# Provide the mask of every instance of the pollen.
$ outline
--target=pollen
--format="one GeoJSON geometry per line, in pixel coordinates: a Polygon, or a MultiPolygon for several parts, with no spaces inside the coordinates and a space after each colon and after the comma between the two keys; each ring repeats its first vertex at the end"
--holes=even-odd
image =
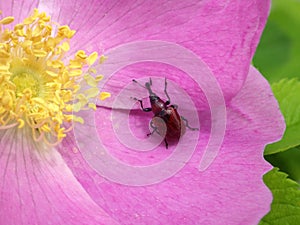
{"type": "MultiPolygon", "coordinates": [[[[49,145],[55,145],[61,142],[66,136],[67,132],[71,130],[74,122],[84,123],[83,118],[77,117],[72,113],[90,108],[96,109],[95,104],[91,103],[90,99],[99,96],[98,83],[102,78],[102,74],[94,77],[96,71],[88,67],[97,62],[98,55],[96,51],[88,55],[85,51],[79,50],[69,62],[63,61],[64,57],[70,49],[70,41],[76,32],[67,26],[60,26],[56,23],[52,22],[49,16],[35,9],[32,15],[25,19],[22,23],[15,25],[13,29],[4,28],[5,26],[14,22],[14,17],[7,17],[0,20],[0,130],[12,128],[23,129],[26,127],[31,129],[34,140],[38,141],[42,140],[49,145]]],[[[109,95],[105,93],[105,97],[109,95]]]]}
{"type": "Polygon", "coordinates": [[[99,96],[100,101],[101,100],[104,100],[110,97],[112,95],[108,92],[101,92],[99,96]]]}

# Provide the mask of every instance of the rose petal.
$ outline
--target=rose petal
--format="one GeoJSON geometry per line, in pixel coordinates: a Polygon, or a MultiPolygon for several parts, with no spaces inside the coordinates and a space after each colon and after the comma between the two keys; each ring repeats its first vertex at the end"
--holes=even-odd
{"type": "MultiPolygon", "coordinates": [[[[251,68],[243,88],[232,100],[228,106],[228,121],[227,130],[221,150],[211,166],[206,170],[200,173],[198,166],[205,143],[209,137],[206,128],[202,134],[200,142],[194,155],[184,168],[174,176],[163,182],[147,186],[132,187],[111,182],[103,178],[87,165],[81,156],[80,152],[63,151],[63,155],[79,180],[96,202],[107,210],[111,216],[123,224],[257,224],[260,219],[269,209],[272,197],[270,192],[262,181],[262,175],[271,167],[263,158],[263,151],[265,144],[279,139],[284,131],[284,121],[281,115],[276,101],[267,82],[255,69],[251,68]]],[[[86,136],[87,141],[86,149],[98,148],[90,136],[86,136]]],[[[111,121],[98,121],[104,129],[111,121]]],[[[164,155],[167,150],[155,151],[155,155],[164,155]]],[[[121,155],[120,160],[125,161],[129,156],[125,153],[121,155]]],[[[142,152],[140,162],[145,162],[142,152]]],[[[93,160],[100,156],[95,155],[93,160]]],[[[195,94],[192,98],[198,98],[195,94]]]]}
{"type": "Polygon", "coordinates": [[[16,0],[6,0],[0,2],[0,10],[2,11],[2,15],[0,15],[0,19],[1,18],[9,16],[13,16],[15,19],[14,24],[20,23],[24,19],[34,11],[32,10],[38,6],[38,1],[34,0],[20,0],[22,1],[16,0]]]}
{"type": "Polygon", "coordinates": [[[51,1],[41,0],[39,8],[51,13],[52,18],[77,30],[71,52],[75,52],[80,48],[90,51],[102,51],[123,43],[139,40],[161,40],[179,43],[198,54],[210,67],[220,83],[226,99],[234,95],[241,87],[246,77],[249,66],[267,17],[270,1],[258,1],[254,0],[244,1],[233,0],[227,1],[220,0],[202,1],[147,1],[139,0],[117,1],[91,1],[87,4],[86,0],[59,0],[51,1]]]}
{"type": "Polygon", "coordinates": [[[30,136],[26,134],[24,130],[11,129],[6,131],[1,131],[0,136],[0,165],[1,169],[0,204],[0,223],[3,224],[70,224],[117,224],[97,205],[96,205],[75,178],[57,151],[41,144],[34,143],[30,136]]]}
{"type": "Polygon", "coordinates": [[[229,129],[228,132],[233,143],[242,143],[253,140],[255,138],[256,143],[271,143],[280,139],[285,129],[285,123],[277,102],[270,88],[268,83],[252,65],[250,68],[250,74],[243,88],[233,100],[229,104],[228,122],[227,125],[229,129]],[[243,136],[239,131],[239,130],[242,125],[246,131],[243,136]],[[256,100],[259,97],[256,95],[261,95],[260,101],[256,100]],[[260,82],[256,81],[259,76],[260,82]]]}

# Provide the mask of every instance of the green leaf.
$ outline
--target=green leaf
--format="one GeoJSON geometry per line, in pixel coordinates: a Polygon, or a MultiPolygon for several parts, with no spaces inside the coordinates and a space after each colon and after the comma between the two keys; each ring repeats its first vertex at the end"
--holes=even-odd
{"type": "Polygon", "coordinates": [[[298,183],[292,180],[287,178],[288,175],[282,172],[279,172],[279,168],[275,168],[266,174],[265,174],[263,178],[266,184],[272,192],[273,196],[273,201],[271,207],[271,211],[260,221],[259,225],[298,225],[300,222],[300,192],[299,188],[300,188],[298,183]]]}
{"type": "Polygon", "coordinates": [[[265,150],[264,154],[266,155],[273,154],[279,152],[284,151],[293,147],[300,145],[300,82],[296,79],[292,79],[288,80],[284,79],[279,82],[273,84],[272,87],[275,96],[279,103],[279,105],[285,119],[286,125],[286,130],[282,139],[278,142],[268,145],[265,150]]]}
{"type": "Polygon", "coordinates": [[[254,64],[267,79],[271,82],[275,82],[285,78],[300,77],[299,69],[300,55],[300,12],[300,0],[272,0],[272,6],[271,13],[261,39],[261,41],[257,49],[253,62],[254,64]]]}
{"type": "Polygon", "coordinates": [[[274,154],[264,156],[266,160],[271,163],[274,167],[278,167],[283,172],[287,173],[291,179],[300,182],[300,146],[297,146],[297,147],[289,149],[286,151],[281,152],[274,154]]]}

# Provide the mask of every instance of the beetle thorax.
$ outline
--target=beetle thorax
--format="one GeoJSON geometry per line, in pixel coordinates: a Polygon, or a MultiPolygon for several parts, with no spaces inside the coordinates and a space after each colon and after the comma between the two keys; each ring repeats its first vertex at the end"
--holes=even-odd
{"type": "Polygon", "coordinates": [[[155,115],[157,115],[163,110],[165,110],[165,105],[164,101],[159,98],[158,96],[154,95],[150,95],[149,97],[151,105],[152,111],[155,115]]]}

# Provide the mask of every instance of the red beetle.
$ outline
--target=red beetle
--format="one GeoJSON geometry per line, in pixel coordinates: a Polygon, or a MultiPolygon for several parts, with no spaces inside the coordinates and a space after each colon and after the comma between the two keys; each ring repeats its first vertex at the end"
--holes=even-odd
{"type": "Polygon", "coordinates": [[[148,108],[144,108],[142,100],[135,98],[133,99],[140,102],[141,109],[145,112],[153,112],[154,116],[152,119],[150,124],[153,129],[152,133],[147,134],[148,136],[156,132],[161,135],[165,135],[165,140],[166,148],[168,148],[168,140],[174,140],[178,141],[185,132],[187,127],[191,130],[198,130],[198,128],[193,128],[188,125],[188,120],[183,117],[179,115],[177,110],[178,106],[176,105],[170,105],[170,98],[167,92],[167,81],[165,78],[165,85],[164,92],[168,100],[164,101],[153,92],[151,88],[152,84],[152,81],[150,77],[150,81],[145,83],[145,86],[141,85],[135,80],[132,81],[136,83],[147,89],[149,93],[149,99],[152,106],[148,108]]]}

